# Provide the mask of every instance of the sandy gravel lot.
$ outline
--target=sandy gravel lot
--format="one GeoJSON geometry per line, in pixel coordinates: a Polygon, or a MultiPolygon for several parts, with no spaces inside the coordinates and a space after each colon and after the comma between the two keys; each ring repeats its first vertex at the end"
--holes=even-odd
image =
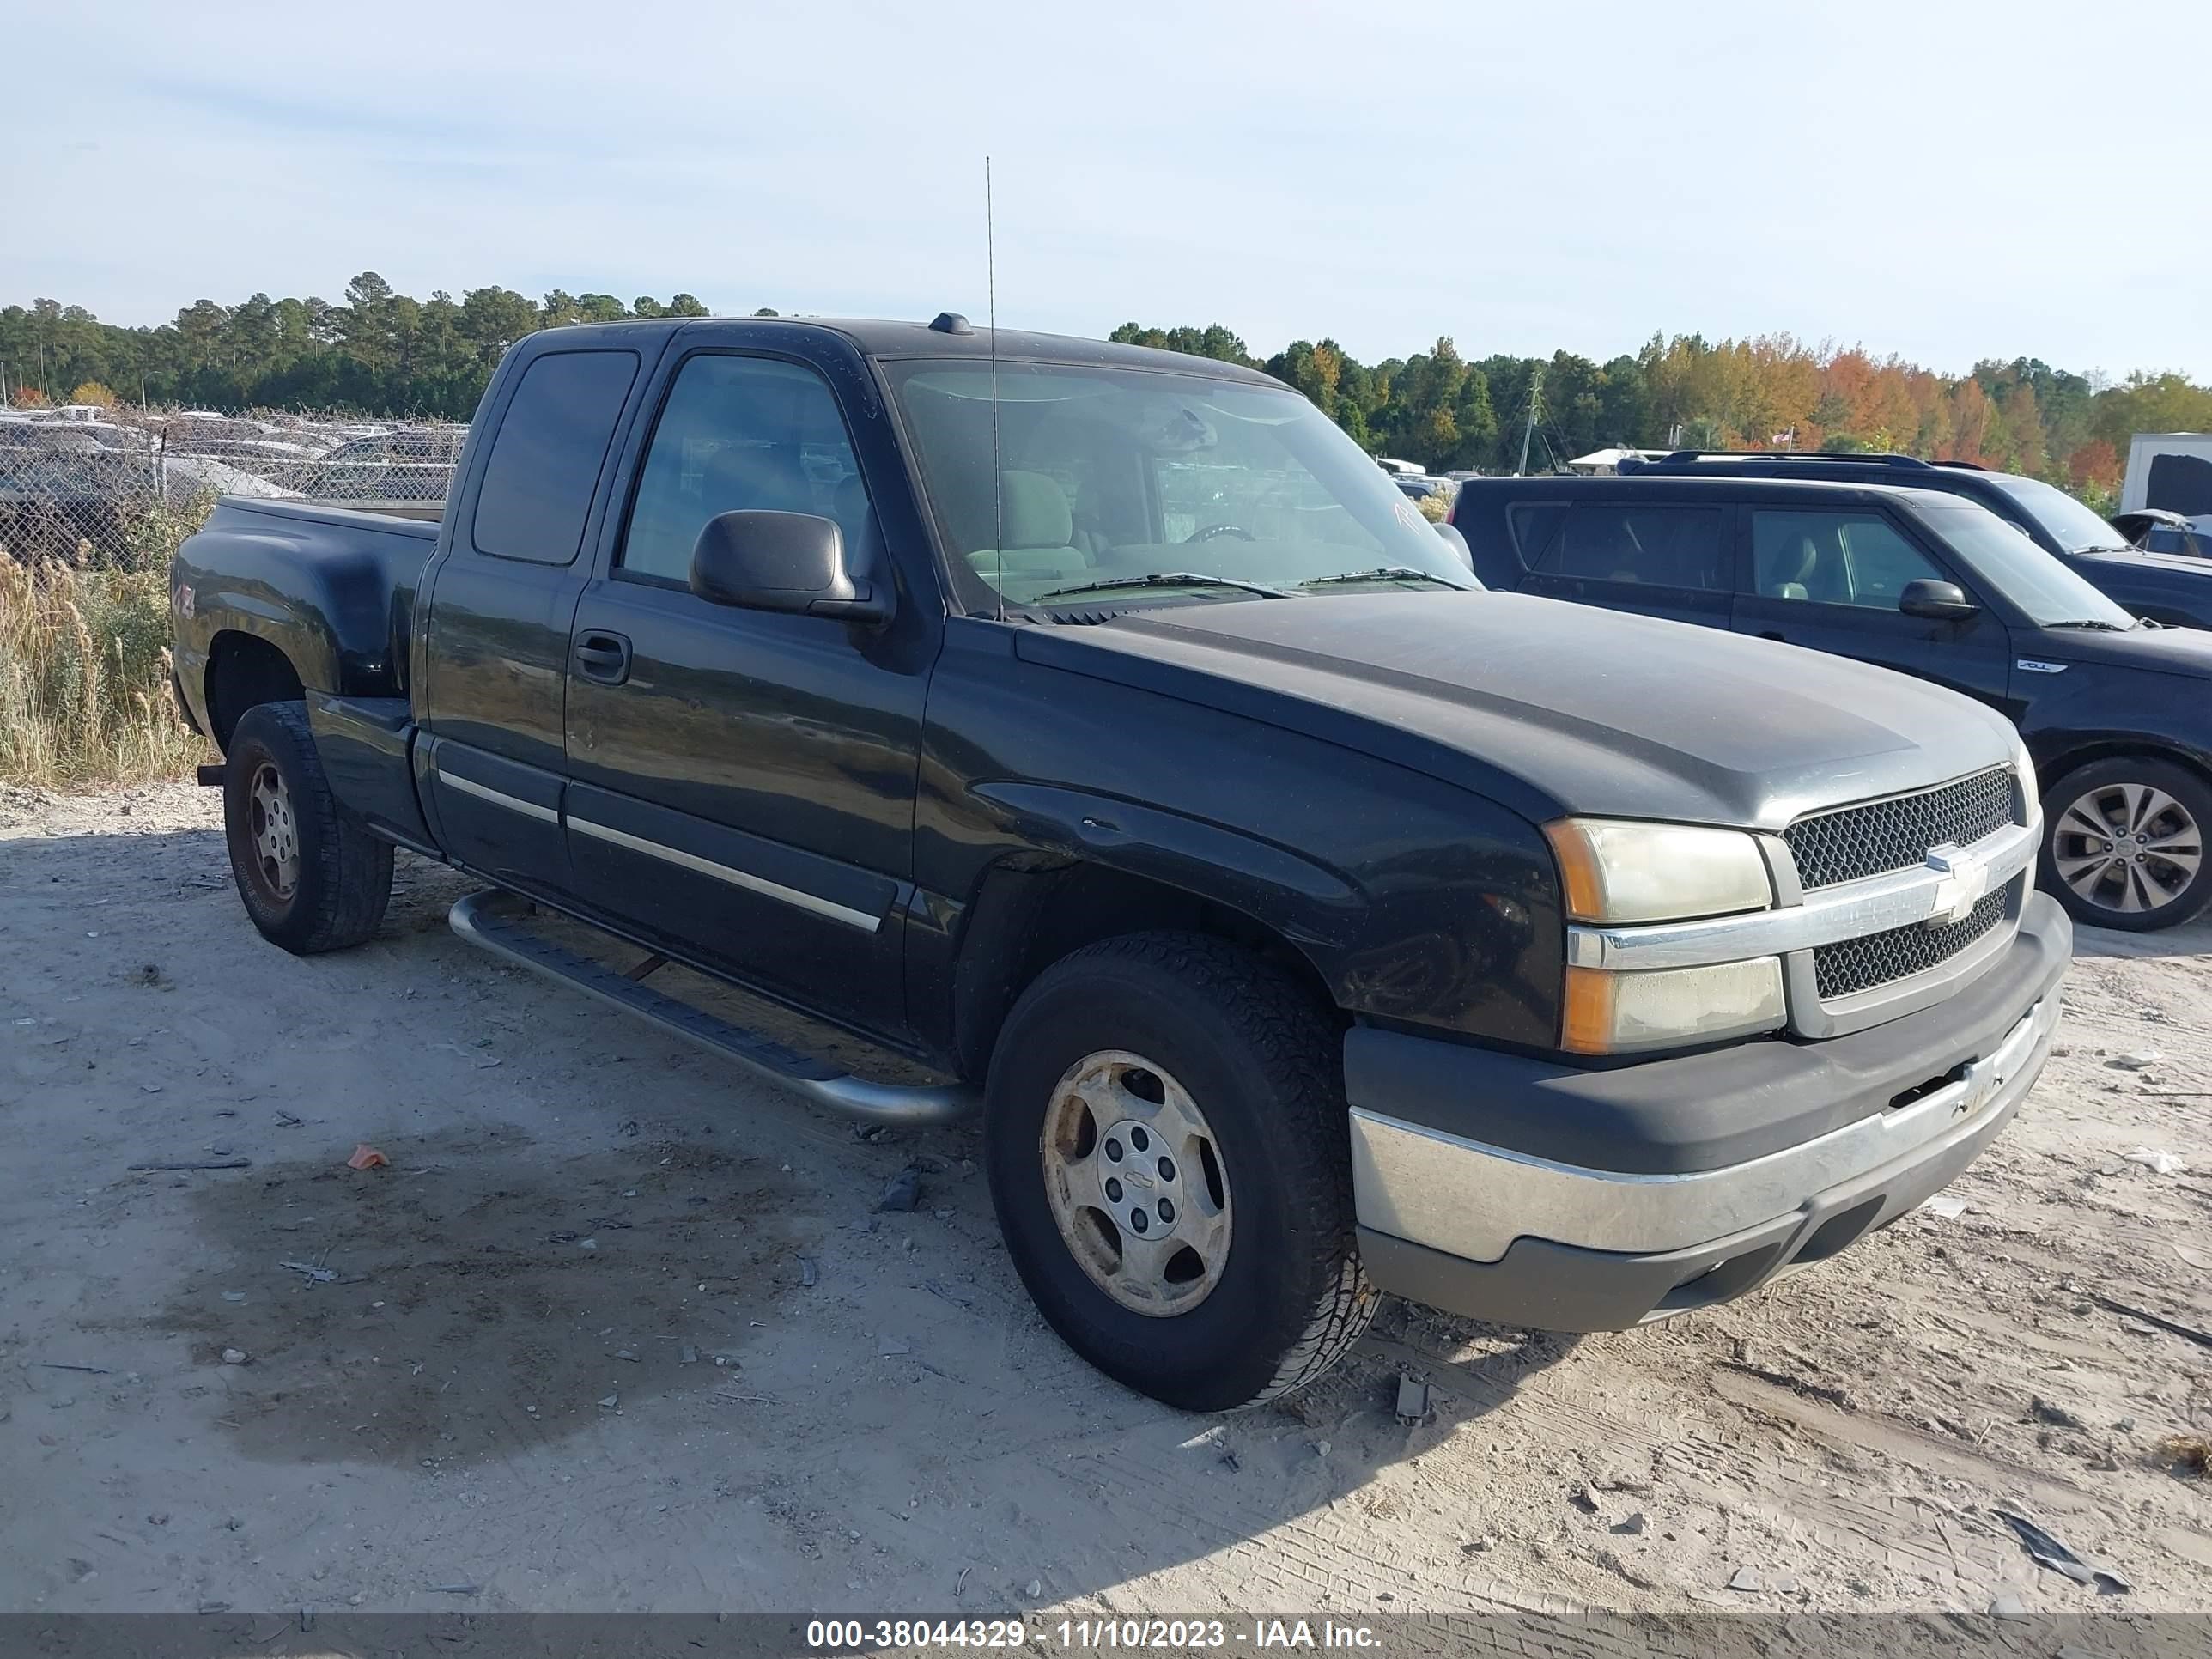
{"type": "Polygon", "coordinates": [[[1000,1249],[968,1131],[857,1135],[650,1030],[468,950],[444,926],[457,878],[407,856],[384,934],[362,951],[300,963],[258,940],[230,890],[213,794],[179,787],[64,799],[0,793],[0,1607],[10,1610],[911,1610],[1319,1611],[1986,1609],[2006,1595],[2036,1613],[2117,1605],[2032,1561],[1994,1508],[2014,1507],[2129,1583],[2130,1611],[2212,1609],[2212,1484],[2159,1453],[2166,1436],[2212,1433],[2212,1350],[2110,1311],[2100,1297],[2212,1329],[2212,926],[2138,940],[2085,936],[2056,1060],[2012,1131],[1954,1189],[1962,1214],[1923,1212],[1770,1294],[1640,1334],[1574,1341],[1454,1322],[1395,1304],[1338,1375],[1290,1405],[1218,1421],[1181,1417],[1104,1382],[1066,1352],[1032,1312],[1000,1249]],[[878,1192],[909,1162],[926,1172],[915,1212],[872,1216],[878,1192]],[[1433,1418],[1407,1427],[1390,1407],[1404,1371],[1435,1384],[1433,1418]],[[133,1173],[134,1163],[222,1158],[249,1168],[133,1173]],[[391,1168],[349,1170],[356,1142],[383,1148],[391,1168]],[[2128,1154],[2167,1150],[2188,1168],[2160,1175],[2128,1154]]]}

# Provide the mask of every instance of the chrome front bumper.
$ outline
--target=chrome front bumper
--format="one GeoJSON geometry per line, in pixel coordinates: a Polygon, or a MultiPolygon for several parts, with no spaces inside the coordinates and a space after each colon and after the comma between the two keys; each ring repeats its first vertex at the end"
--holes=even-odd
{"type": "Polygon", "coordinates": [[[1988,1056],[1968,1063],[1962,1075],[1910,1103],[1761,1158],[1714,1170],[1663,1175],[1626,1174],[1553,1162],[1354,1108],[1351,1115],[1355,1200],[1360,1224],[1473,1261],[1496,1261],[1524,1234],[1586,1249],[1635,1253],[1668,1253],[1737,1233],[1792,1214],[1816,1196],[1915,1153],[1935,1159],[2010,1112],[2039,1073],[2057,1022],[2058,998],[2038,1001],[1988,1056]]]}

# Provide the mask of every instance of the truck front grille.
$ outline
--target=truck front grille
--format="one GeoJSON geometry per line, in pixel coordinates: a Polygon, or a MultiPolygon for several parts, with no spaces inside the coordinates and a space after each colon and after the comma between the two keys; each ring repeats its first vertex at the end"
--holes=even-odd
{"type": "MultiPolygon", "coordinates": [[[[1936,789],[1840,809],[1802,819],[1784,832],[1783,838],[1796,862],[1802,886],[1809,890],[1923,864],[1931,848],[1948,843],[1966,846],[2019,820],[2018,790],[2011,770],[2000,767],[1936,789]]],[[[1871,939],[1838,950],[1873,945],[1871,939]]]]}
{"type": "Polygon", "coordinates": [[[1919,924],[1820,947],[1814,952],[1817,991],[1823,1002],[1841,999],[1935,969],[1986,935],[2001,922],[2021,890],[2023,878],[2016,877],[2008,885],[1984,896],[1961,921],[1939,927],[1919,924]]]}

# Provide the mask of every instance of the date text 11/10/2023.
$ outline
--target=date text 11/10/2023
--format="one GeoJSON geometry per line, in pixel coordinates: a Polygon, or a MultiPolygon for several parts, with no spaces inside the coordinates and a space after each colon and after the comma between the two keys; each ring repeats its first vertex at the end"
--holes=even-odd
{"type": "Polygon", "coordinates": [[[1069,1650],[1201,1650],[1230,1648],[1260,1650],[1373,1650],[1379,1645],[1377,1633],[1369,1626],[1300,1619],[1236,1620],[1216,1619],[1075,1619],[1042,1622],[1034,1631],[1021,1618],[1000,1620],[820,1620],[809,1621],[805,1634],[807,1647],[817,1650],[960,1648],[1011,1649],[1030,1644],[1069,1650]]]}

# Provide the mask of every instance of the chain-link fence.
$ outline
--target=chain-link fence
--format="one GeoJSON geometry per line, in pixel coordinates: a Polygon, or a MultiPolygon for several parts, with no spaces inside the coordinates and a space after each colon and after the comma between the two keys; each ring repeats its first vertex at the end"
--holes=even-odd
{"type": "Polygon", "coordinates": [[[79,407],[0,412],[0,550],[27,563],[58,559],[86,565],[135,568],[167,557],[182,529],[196,522],[221,495],[331,501],[435,502],[444,499],[467,428],[453,422],[370,422],[283,416],[228,416],[204,411],[79,407]]]}

